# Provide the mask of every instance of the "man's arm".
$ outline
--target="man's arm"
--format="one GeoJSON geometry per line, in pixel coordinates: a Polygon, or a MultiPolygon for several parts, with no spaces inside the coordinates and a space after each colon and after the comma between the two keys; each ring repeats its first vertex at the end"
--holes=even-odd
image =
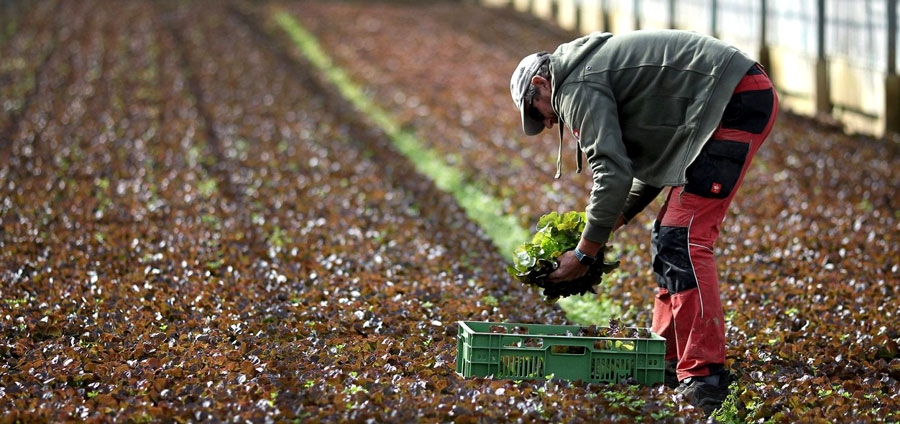
{"type": "MultiPolygon", "coordinates": [[[[608,86],[576,84],[561,90],[560,110],[568,126],[580,136],[579,145],[591,168],[594,181],[586,211],[587,225],[576,250],[583,256],[602,260],[604,247],[612,231],[623,224],[622,211],[633,182],[631,162],[627,155],[619,125],[616,105],[608,86]]],[[[580,278],[589,268],[584,262],[580,262],[572,250],[558,257],[559,267],[549,276],[551,283],[580,278]]]]}

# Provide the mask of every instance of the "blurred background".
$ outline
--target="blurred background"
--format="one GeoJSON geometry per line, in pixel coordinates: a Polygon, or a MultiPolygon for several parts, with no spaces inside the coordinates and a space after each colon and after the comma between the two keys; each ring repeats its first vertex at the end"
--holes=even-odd
{"type": "Polygon", "coordinates": [[[849,133],[860,133],[900,141],[900,79],[897,72],[897,17],[900,4],[897,0],[797,0],[783,1],[761,0],[471,0],[482,5],[513,8],[555,22],[566,29],[586,34],[593,31],[623,32],[638,29],[676,28],[709,34],[735,45],[759,60],[768,70],[779,91],[784,108],[798,114],[815,117],[824,122],[840,126],[849,133]]]}

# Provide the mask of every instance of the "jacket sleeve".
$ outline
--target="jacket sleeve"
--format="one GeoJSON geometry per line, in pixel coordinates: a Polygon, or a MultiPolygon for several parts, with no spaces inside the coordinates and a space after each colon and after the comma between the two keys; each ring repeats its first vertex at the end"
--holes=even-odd
{"type": "Polygon", "coordinates": [[[662,187],[655,187],[647,184],[640,180],[635,178],[632,183],[631,189],[625,202],[622,212],[626,222],[629,222],[649,205],[658,195],[662,191],[662,187]]]}
{"type": "Polygon", "coordinates": [[[608,240],[613,227],[623,209],[633,181],[631,162],[626,153],[619,124],[616,103],[609,87],[601,84],[591,84],[584,82],[577,82],[563,85],[558,96],[560,117],[573,132],[593,174],[593,182],[589,203],[586,209],[587,224],[582,237],[592,241],[605,244],[608,240]]]}

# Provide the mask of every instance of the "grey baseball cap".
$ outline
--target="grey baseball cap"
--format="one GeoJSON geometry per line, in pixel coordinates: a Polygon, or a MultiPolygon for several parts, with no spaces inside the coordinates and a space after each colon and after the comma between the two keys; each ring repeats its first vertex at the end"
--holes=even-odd
{"type": "Polygon", "coordinates": [[[531,85],[531,81],[533,77],[538,72],[542,59],[549,53],[543,52],[539,52],[527,56],[521,61],[512,75],[510,83],[510,89],[512,98],[521,115],[522,127],[525,134],[530,136],[538,134],[545,128],[544,124],[529,117],[526,109],[525,98],[527,92],[531,85]]]}

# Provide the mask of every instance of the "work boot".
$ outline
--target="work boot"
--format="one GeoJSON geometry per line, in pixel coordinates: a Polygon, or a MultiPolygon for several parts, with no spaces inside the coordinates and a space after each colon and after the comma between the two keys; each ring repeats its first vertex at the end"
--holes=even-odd
{"type": "Polygon", "coordinates": [[[675,389],[676,394],[680,394],[686,401],[695,407],[702,410],[708,415],[720,407],[728,395],[729,391],[730,378],[728,373],[720,373],[702,377],[690,377],[681,381],[680,385],[675,389]]]}

